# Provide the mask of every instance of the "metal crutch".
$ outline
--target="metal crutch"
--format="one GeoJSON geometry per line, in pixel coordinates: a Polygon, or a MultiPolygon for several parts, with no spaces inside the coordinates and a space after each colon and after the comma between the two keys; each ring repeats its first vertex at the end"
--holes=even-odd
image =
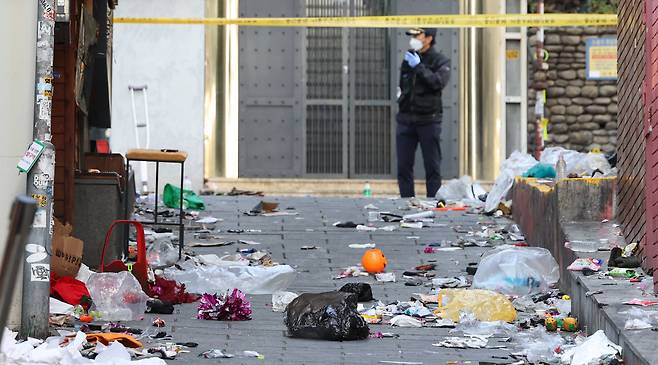
{"type": "MultiPolygon", "coordinates": [[[[144,85],[134,86],[130,85],[129,88],[131,94],[132,114],[134,124],[136,148],[141,149],[148,149],[150,146],[150,134],[149,125],[150,123],[148,107],[148,86],[144,85]],[[135,92],[141,92],[143,97],[144,113],[144,117],[142,121],[138,121],[137,116],[135,100],[135,92]],[[139,135],[140,137],[140,129],[143,129],[146,137],[146,141],[144,146],[141,145],[139,135]]],[[[141,191],[144,195],[148,193],[148,175],[147,162],[143,160],[140,164],[140,173],[142,186],[141,191]]]]}

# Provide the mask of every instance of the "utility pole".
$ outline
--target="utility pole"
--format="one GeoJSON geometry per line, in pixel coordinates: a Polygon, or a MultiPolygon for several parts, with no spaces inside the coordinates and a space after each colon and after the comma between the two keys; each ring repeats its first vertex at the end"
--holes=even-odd
{"type": "Polygon", "coordinates": [[[37,0],[37,21],[35,91],[33,138],[43,146],[43,152],[28,172],[27,181],[27,195],[35,199],[37,203],[37,209],[24,253],[24,257],[21,329],[19,334],[21,338],[30,337],[44,339],[49,335],[48,321],[49,315],[50,275],[50,258],[53,229],[53,197],[55,165],[55,150],[51,142],[51,112],[52,108],[55,13],[54,0],[37,0]]]}
{"type": "MultiPolygon", "coordinates": [[[[544,106],[546,91],[545,87],[537,87],[536,91],[535,114],[536,118],[535,123],[535,148],[534,155],[535,159],[539,160],[544,146],[543,133],[543,120],[545,115],[544,110],[544,106]]],[[[540,72],[545,72],[548,68],[548,64],[544,62],[544,31],[543,27],[540,27],[537,32],[536,37],[536,70],[540,72]]],[[[544,0],[537,0],[537,14],[544,14],[544,0]]]]}

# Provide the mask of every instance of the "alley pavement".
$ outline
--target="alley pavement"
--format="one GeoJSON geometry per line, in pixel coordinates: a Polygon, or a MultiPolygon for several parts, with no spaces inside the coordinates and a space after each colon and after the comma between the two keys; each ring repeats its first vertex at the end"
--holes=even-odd
{"type": "MultiPolygon", "coordinates": [[[[407,206],[407,200],[380,198],[242,197],[204,196],[207,208],[199,217],[211,216],[224,220],[217,224],[218,234],[227,239],[245,239],[263,243],[258,249],[270,251],[274,261],[294,267],[298,273],[289,290],[298,293],[334,291],[349,282],[366,282],[371,284],[374,298],[383,302],[408,301],[413,293],[429,293],[430,287],[406,286],[401,278],[403,272],[421,264],[436,263],[436,277],[466,275],[465,268],[469,262],[477,262],[482,254],[491,248],[469,247],[458,251],[427,254],[422,251],[427,244],[457,240],[461,235],[453,229],[459,226],[471,231],[478,230],[481,224],[510,223],[503,218],[495,218],[461,212],[438,212],[432,227],[417,229],[401,229],[394,231],[361,232],[351,228],[337,228],[332,225],[338,221],[353,221],[357,223],[368,223],[368,213],[364,205],[375,204],[380,210],[401,214],[409,213],[398,208],[407,206]],[[387,271],[396,273],[397,282],[379,283],[373,276],[333,280],[345,267],[358,265],[364,249],[348,248],[352,243],[375,243],[388,257],[387,271]],[[262,200],[280,203],[279,210],[299,212],[298,216],[283,216],[271,217],[243,215],[262,200]],[[230,229],[245,229],[248,233],[234,234],[225,232],[230,229]],[[302,246],[318,246],[316,250],[301,250],[302,246]]],[[[252,320],[240,322],[197,320],[195,303],[177,306],[173,315],[158,315],[168,323],[164,329],[149,327],[154,315],[147,314],[143,321],[128,323],[133,326],[147,329],[151,334],[163,329],[177,342],[196,342],[199,346],[167,362],[173,364],[183,363],[194,364],[401,364],[501,364],[514,362],[509,356],[510,351],[503,349],[451,349],[431,346],[447,336],[454,336],[448,328],[400,328],[387,325],[370,325],[370,332],[392,332],[398,334],[398,338],[372,338],[360,341],[339,342],[301,339],[287,337],[282,313],[272,312],[271,295],[248,295],[253,311],[252,320]],[[220,349],[237,356],[224,359],[204,359],[198,355],[209,349],[220,349]],[[245,350],[258,351],[265,359],[248,358],[242,355],[245,350]]],[[[202,254],[232,254],[242,246],[233,245],[213,248],[188,248],[187,251],[202,254]]],[[[505,339],[493,337],[489,345],[506,345],[505,339]]],[[[186,238],[189,243],[193,234],[189,231],[186,238]]],[[[388,225],[383,222],[375,222],[375,226],[388,225]]]]}

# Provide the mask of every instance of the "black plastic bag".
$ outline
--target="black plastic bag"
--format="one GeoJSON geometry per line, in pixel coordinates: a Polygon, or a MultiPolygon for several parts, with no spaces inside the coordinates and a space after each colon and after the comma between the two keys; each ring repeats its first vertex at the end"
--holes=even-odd
{"type": "Polygon", "coordinates": [[[372,301],[373,299],[371,286],[367,283],[348,283],[339,289],[339,291],[344,292],[357,294],[358,298],[358,302],[363,302],[372,301]]]}
{"type": "Polygon", "coordinates": [[[369,335],[369,328],[366,322],[358,313],[356,309],[358,296],[355,294],[336,291],[323,293],[303,293],[287,305],[284,322],[287,327],[289,336],[294,337],[340,341],[366,339],[369,335]]]}

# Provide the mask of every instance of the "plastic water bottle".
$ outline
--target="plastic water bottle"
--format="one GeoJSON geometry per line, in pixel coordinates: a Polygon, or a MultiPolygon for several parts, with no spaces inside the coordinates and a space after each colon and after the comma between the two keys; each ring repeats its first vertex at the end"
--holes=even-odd
{"type": "Polygon", "coordinates": [[[190,192],[193,188],[191,178],[190,180],[188,176],[185,176],[183,185],[183,189],[186,190],[190,190],[190,192]]]}
{"type": "Polygon", "coordinates": [[[556,169],[556,179],[559,180],[563,179],[567,177],[566,171],[567,165],[566,167],[566,162],[564,159],[563,154],[560,154],[558,161],[557,161],[555,169],[556,169]]]}
{"type": "Polygon", "coordinates": [[[366,197],[372,197],[372,192],[371,187],[369,183],[370,182],[366,182],[363,189],[363,196],[366,197]]]}

